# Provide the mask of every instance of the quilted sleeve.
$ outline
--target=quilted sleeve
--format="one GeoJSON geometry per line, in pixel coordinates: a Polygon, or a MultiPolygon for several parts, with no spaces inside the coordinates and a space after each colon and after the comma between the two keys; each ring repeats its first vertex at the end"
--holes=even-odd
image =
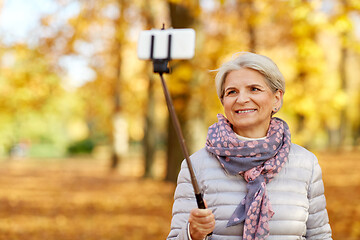
{"type": "Polygon", "coordinates": [[[308,240],[317,239],[317,240],[321,239],[325,239],[327,240],[332,239],[331,234],[331,228],[330,228],[328,216],[326,208],[326,201],[324,193],[324,186],[322,178],[322,172],[319,164],[317,158],[313,154],[313,169],[312,176],[308,192],[309,204],[309,216],[306,224],[307,228],[306,239],[308,240]]]}
{"type": "Polygon", "coordinates": [[[174,196],[174,202],[172,212],[171,230],[167,238],[169,240],[188,240],[187,228],[189,215],[192,209],[197,207],[193,188],[191,182],[190,176],[187,165],[185,161],[183,161],[180,172],[178,178],[177,185],[174,196]]]}

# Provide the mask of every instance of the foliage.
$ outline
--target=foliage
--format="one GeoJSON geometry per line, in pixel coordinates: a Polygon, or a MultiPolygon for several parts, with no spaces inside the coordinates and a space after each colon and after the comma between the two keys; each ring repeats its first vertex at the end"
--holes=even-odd
{"type": "Polygon", "coordinates": [[[155,27],[159,29],[164,22],[166,27],[182,23],[182,19],[173,19],[174,23],[170,22],[171,14],[182,12],[191,20],[186,23],[196,30],[196,56],[190,61],[171,61],[173,70],[171,75],[166,76],[191,152],[204,146],[207,127],[216,120],[216,114],[223,111],[217,98],[213,82],[214,73],[209,73],[208,69],[215,69],[235,52],[244,51],[254,51],[273,58],[285,76],[287,83],[284,106],[278,115],[289,122],[294,142],[314,148],[330,148],[344,146],[358,146],[360,135],[360,84],[358,80],[360,56],[359,31],[360,7],[357,1],[292,1],[246,0],[226,1],[222,0],[202,1],[168,1],[162,0],[150,1],[108,0],[104,1],[54,0],[58,7],[58,11],[49,15],[44,15],[39,26],[43,34],[38,36],[37,45],[28,46],[24,43],[2,46],[0,71],[0,150],[3,154],[14,145],[22,141],[40,143],[45,139],[65,153],[67,145],[73,141],[105,135],[106,145],[114,142],[114,118],[119,114],[127,120],[124,137],[131,142],[141,142],[144,137],[149,117],[153,117],[151,128],[156,130],[156,142],[164,142],[167,134],[167,111],[158,77],[151,74],[151,65],[136,58],[136,40],[140,30],[155,27]],[[64,65],[65,59],[80,59],[91,73],[91,77],[84,78],[83,84],[75,88],[68,84],[73,81],[64,65]],[[64,17],[71,6],[78,10],[68,18],[64,17]],[[153,78],[152,94],[149,89],[149,75],[153,78]],[[154,110],[148,112],[149,102],[154,110]]]}
{"type": "Polygon", "coordinates": [[[49,63],[44,55],[33,49],[31,49],[25,45],[18,44],[9,49],[5,50],[2,54],[2,60],[0,82],[0,117],[0,144],[7,152],[15,145],[22,142],[29,144],[43,143],[52,144],[57,146],[63,148],[68,140],[67,134],[63,131],[69,118],[73,116],[75,112],[70,113],[68,110],[75,110],[73,106],[76,104],[76,99],[73,95],[66,93],[60,84],[60,78],[49,63]]]}
{"type": "Polygon", "coordinates": [[[87,153],[87,154],[91,153],[95,146],[94,141],[91,139],[88,138],[86,139],[74,142],[69,145],[67,149],[68,153],[72,155],[77,154],[82,154],[87,153]]]}

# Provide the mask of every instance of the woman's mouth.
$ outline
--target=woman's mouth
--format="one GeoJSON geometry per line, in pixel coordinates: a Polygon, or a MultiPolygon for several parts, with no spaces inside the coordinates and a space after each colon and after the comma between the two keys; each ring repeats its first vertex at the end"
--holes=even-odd
{"type": "Polygon", "coordinates": [[[239,113],[241,114],[242,113],[248,113],[256,111],[255,109],[250,109],[246,110],[238,110],[234,112],[239,113]]]}

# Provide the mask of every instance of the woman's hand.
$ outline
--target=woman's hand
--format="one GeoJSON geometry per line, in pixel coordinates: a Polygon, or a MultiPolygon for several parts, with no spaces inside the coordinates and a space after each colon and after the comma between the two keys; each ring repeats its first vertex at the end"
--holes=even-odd
{"type": "Polygon", "coordinates": [[[206,236],[206,235],[210,233],[214,230],[215,224],[215,219],[214,215],[210,209],[194,209],[190,211],[189,222],[189,227],[191,238],[194,240],[203,240],[206,236]]]}

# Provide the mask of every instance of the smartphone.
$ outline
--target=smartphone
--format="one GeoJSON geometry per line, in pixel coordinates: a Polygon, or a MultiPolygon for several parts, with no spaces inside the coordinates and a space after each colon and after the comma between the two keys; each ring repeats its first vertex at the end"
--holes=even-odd
{"type": "Polygon", "coordinates": [[[139,36],[137,52],[138,58],[143,60],[164,59],[190,59],[194,56],[195,52],[195,33],[194,29],[186,28],[185,29],[147,30],[141,31],[139,36]]]}

